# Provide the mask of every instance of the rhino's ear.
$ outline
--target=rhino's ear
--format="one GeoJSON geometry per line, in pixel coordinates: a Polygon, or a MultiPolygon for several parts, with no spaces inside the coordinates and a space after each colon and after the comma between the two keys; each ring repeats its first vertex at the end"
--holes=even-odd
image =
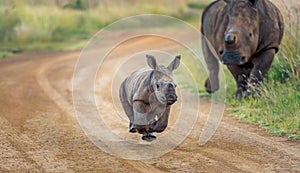
{"type": "Polygon", "coordinates": [[[179,55],[177,56],[176,56],[174,60],[169,64],[167,68],[171,71],[172,71],[178,68],[178,67],[180,63],[181,56],[179,55]]]}
{"type": "Polygon", "coordinates": [[[155,57],[151,55],[146,55],[147,61],[147,63],[152,69],[156,69],[157,67],[157,63],[155,57]]]}
{"type": "Polygon", "coordinates": [[[223,0],[227,3],[229,3],[231,1],[229,0],[223,0]]]}
{"type": "Polygon", "coordinates": [[[248,0],[251,5],[256,6],[256,5],[258,1],[259,0],[248,0]]]}

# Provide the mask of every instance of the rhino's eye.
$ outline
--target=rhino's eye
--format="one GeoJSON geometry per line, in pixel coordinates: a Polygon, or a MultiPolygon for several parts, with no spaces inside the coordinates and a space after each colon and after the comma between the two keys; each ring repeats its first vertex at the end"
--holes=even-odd
{"type": "Polygon", "coordinates": [[[156,84],[156,88],[159,89],[160,85],[159,87],[159,84],[156,84]]]}
{"type": "Polygon", "coordinates": [[[252,33],[249,33],[249,36],[252,37],[252,33]]]}

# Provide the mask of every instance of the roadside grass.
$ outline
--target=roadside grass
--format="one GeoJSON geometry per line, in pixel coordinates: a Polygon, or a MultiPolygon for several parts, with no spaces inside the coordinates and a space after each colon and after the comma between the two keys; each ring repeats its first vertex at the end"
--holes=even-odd
{"type": "Polygon", "coordinates": [[[169,0],[163,1],[155,0],[150,2],[144,1],[101,1],[89,0],[85,1],[79,0],[68,0],[63,3],[58,3],[61,1],[49,1],[25,0],[23,1],[0,1],[0,15],[5,17],[0,17],[0,51],[1,57],[9,56],[15,52],[27,50],[66,50],[82,48],[88,39],[94,34],[102,28],[124,17],[148,13],[168,15],[196,23],[199,22],[194,19],[199,19],[200,13],[190,10],[186,1],[176,0],[176,2],[169,0]]]}
{"type": "Polygon", "coordinates": [[[1,58],[10,57],[14,55],[12,52],[8,51],[0,51],[0,60],[1,58]]]}
{"type": "Polygon", "coordinates": [[[258,98],[250,98],[239,101],[232,97],[230,95],[233,95],[234,91],[228,91],[229,95],[227,112],[231,115],[239,118],[240,120],[256,124],[265,129],[271,134],[276,135],[287,136],[289,140],[300,140],[300,87],[299,83],[295,82],[281,83],[273,80],[269,80],[264,83],[260,90],[262,95],[258,98]]]}
{"type": "Polygon", "coordinates": [[[223,95],[226,94],[227,106],[226,113],[231,116],[238,117],[240,121],[255,124],[267,130],[267,132],[273,135],[286,136],[288,140],[300,140],[300,84],[299,80],[295,80],[289,68],[282,68],[287,67],[289,65],[282,62],[288,63],[282,60],[281,52],[277,55],[267,76],[260,89],[261,95],[259,98],[245,98],[240,101],[235,98],[236,85],[234,80],[228,69],[224,65],[223,67],[225,75],[226,91],[219,91],[213,94],[209,94],[205,91],[204,84],[207,77],[207,73],[204,66],[191,53],[186,50],[183,50],[176,54],[181,54],[182,58],[182,65],[175,74],[179,81],[178,82],[182,89],[189,91],[196,94],[201,97],[218,98],[224,99],[223,95]],[[196,82],[196,87],[192,85],[191,79],[186,77],[190,75],[196,82]]]}

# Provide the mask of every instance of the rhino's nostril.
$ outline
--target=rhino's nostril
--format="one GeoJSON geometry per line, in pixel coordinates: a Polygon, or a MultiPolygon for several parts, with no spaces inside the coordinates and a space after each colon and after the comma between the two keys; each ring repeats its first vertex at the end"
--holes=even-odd
{"type": "Polygon", "coordinates": [[[221,55],[225,52],[223,50],[219,50],[219,54],[221,55]]]}
{"type": "Polygon", "coordinates": [[[241,64],[245,63],[246,61],[245,57],[244,56],[240,58],[242,59],[240,60],[241,64]]]}

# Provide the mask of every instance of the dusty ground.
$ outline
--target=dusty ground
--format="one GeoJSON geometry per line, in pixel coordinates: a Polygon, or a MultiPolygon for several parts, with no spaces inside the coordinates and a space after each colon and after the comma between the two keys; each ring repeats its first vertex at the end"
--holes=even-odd
{"type": "MultiPolygon", "coordinates": [[[[11,59],[4,59],[0,61],[0,154],[0,172],[300,172],[300,143],[287,141],[280,137],[271,137],[258,127],[242,123],[231,117],[224,115],[221,125],[212,139],[202,147],[198,145],[198,138],[211,106],[209,99],[202,98],[200,106],[201,113],[190,135],[175,149],[160,157],[142,161],[131,161],[115,157],[102,151],[87,138],[76,119],[72,105],[72,90],[71,83],[74,67],[80,52],[66,52],[56,53],[42,52],[38,53],[32,52],[27,52],[11,59]]],[[[101,73],[96,77],[99,79],[114,74],[116,69],[109,66],[119,62],[124,55],[131,54],[133,49],[139,51],[151,49],[167,50],[176,49],[176,44],[169,40],[156,37],[147,37],[128,41],[122,44],[111,54],[111,58],[104,63],[101,73]]],[[[127,122],[116,122],[108,117],[105,122],[111,127],[115,127],[120,134],[138,140],[138,135],[127,133],[127,122]],[[120,123],[117,127],[115,123],[120,123]]],[[[98,100],[100,106],[108,109],[112,106],[110,92],[103,92],[99,90],[97,94],[104,100],[98,100]]],[[[101,83],[99,89],[111,88],[111,80],[101,83]]],[[[111,111],[102,111],[100,116],[105,118],[111,115],[111,111]]],[[[172,124],[176,115],[170,118],[172,124]]],[[[174,109],[175,114],[178,109],[175,104],[174,109]]]]}

